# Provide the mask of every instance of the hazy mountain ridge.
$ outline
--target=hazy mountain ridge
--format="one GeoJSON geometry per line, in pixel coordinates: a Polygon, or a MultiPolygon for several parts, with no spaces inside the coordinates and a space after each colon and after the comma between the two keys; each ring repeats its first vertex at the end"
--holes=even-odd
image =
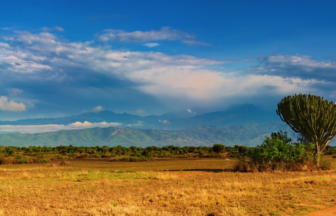
{"type": "Polygon", "coordinates": [[[215,143],[222,143],[226,145],[244,145],[253,146],[261,143],[266,134],[274,132],[273,128],[281,129],[285,131],[290,129],[285,123],[273,122],[259,125],[253,125],[231,126],[224,127],[199,125],[183,130],[159,130],[147,129],[125,128],[110,127],[106,128],[94,128],[78,130],[70,130],[53,132],[30,134],[13,133],[0,135],[0,143],[5,146],[12,145],[18,146],[41,145],[51,146],[60,145],[76,145],[81,146],[98,145],[117,146],[115,145],[130,146],[132,145],[145,147],[151,145],[161,146],[166,145],[175,145],[180,146],[191,145],[200,146],[198,145],[211,146],[215,143]]]}
{"type": "Polygon", "coordinates": [[[280,121],[280,118],[275,113],[270,113],[262,109],[251,104],[244,104],[236,107],[232,107],[224,111],[219,111],[201,114],[198,115],[190,113],[186,111],[184,113],[180,112],[167,113],[160,116],[141,116],[124,113],[121,114],[106,110],[96,113],[92,112],[84,113],[80,115],[66,117],[56,118],[25,119],[14,121],[0,121],[0,125],[35,125],[58,124],[64,125],[73,123],[78,121],[81,122],[87,121],[92,123],[109,122],[114,122],[121,123],[120,127],[125,127],[132,126],[137,128],[156,129],[165,130],[184,129],[189,128],[199,124],[202,124],[212,126],[218,126],[256,124],[262,124],[268,122],[280,121]]]}

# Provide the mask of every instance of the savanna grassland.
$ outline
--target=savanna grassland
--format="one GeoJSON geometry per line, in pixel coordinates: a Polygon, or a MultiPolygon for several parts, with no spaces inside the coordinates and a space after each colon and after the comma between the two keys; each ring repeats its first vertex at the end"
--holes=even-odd
{"type": "MultiPolygon", "coordinates": [[[[173,158],[144,162],[111,162],[106,159],[82,159],[72,160],[68,165],[60,166],[60,160],[53,160],[51,164],[28,164],[0,165],[0,215],[299,215],[334,206],[336,202],[336,171],[292,172],[278,172],[242,173],[230,171],[237,159],[228,160],[213,158],[202,158],[184,159],[173,158]]],[[[328,160],[336,160],[329,157],[328,160]]]]}

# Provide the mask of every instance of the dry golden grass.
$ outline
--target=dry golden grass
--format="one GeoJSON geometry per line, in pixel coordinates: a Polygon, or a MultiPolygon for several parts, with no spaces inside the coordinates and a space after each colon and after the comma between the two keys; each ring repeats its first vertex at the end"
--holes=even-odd
{"type": "Polygon", "coordinates": [[[216,159],[199,159],[197,160],[173,160],[150,162],[128,163],[112,163],[96,160],[71,161],[71,165],[54,167],[49,166],[13,165],[0,166],[0,215],[141,215],[230,215],[234,216],[251,215],[282,215],[303,214],[336,204],[336,171],[306,172],[266,173],[242,173],[224,172],[235,162],[216,159]]]}

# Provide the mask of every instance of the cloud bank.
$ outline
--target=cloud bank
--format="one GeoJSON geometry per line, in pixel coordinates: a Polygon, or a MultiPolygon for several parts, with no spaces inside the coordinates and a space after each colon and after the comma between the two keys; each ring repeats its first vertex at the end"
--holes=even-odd
{"type": "MultiPolygon", "coordinates": [[[[226,60],[217,60],[186,55],[170,55],[160,52],[145,52],[122,50],[114,50],[109,46],[92,41],[82,42],[72,42],[48,32],[33,33],[26,31],[16,31],[11,35],[5,35],[0,43],[0,74],[3,79],[0,84],[7,85],[20,83],[50,83],[54,85],[62,85],[66,82],[71,90],[65,91],[64,95],[73,94],[84,95],[86,99],[89,92],[100,92],[91,97],[102,97],[106,93],[105,100],[109,100],[110,96],[107,89],[112,86],[125,85],[121,87],[155,98],[163,103],[170,104],[190,104],[194,106],[199,106],[216,103],[234,98],[252,98],[256,96],[276,96],[292,94],[300,92],[317,93],[321,90],[320,86],[332,85],[334,81],[334,75],[336,71],[335,62],[317,61],[308,56],[294,55],[275,55],[258,59],[261,63],[256,67],[246,68],[247,75],[228,70],[224,71],[213,69],[230,62],[226,60]],[[100,83],[93,85],[93,81],[99,79],[100,83]]],[[[158,40],[193,40],[193,36],[179,31],[164,27],[158,31],[130,32],[119,30],[109,30],[97,37],[101,41],[108,41],[142,43],[158,40]]],[[[14,102],[2,97],[2,110],[11,110],[22,111],[26,109],[24,104],[14,102]]],[[[129,93],[125,100],[139,100],[129,93]]]]}
{"type": "Polygon", "coordinates": [[[89,128],[102,127],[114,127],[122,125],[121,123],[114,122],[106,123],[108,122],[95,123],[91,123],[87,121],[86,121],[82,123],[80,122],[76,122],[71,124],[65,125],[58,124],[38,125],[0,125],[0,132],[8,132],[33,133],[50,132],[54,131],[67,130],[73,130],[89,128]]]}

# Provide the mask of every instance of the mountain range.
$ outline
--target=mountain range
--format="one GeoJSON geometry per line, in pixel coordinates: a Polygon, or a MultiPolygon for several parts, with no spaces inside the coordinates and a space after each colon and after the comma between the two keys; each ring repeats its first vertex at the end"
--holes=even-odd
{"type": "Polygon", "coordinates": [[[0,134],[0,145],[7,146],[13,145],[18,146],[41,145],[51,146],[62,145],[75,145],[79,146],[102,145],[113,146],[118,145],[129,146],[133,145],[142,147],[152,145],[160,146],[167,145],[172,145],[183,146],[187,145],[204,146],[211,146],[215,143],[221,143],[227,145],[242,145],[253,146],[261,144],[266,135],[279,130],[288,131],[291,137],[293,133],[289,126],[282,122],[275,112],[270,113],[261,108],[251,104],[245,104],[243,105],[231,107],[226,110],[201,114],[197,115],[189,110],[182,112],[175,112],[169,113],[159,116],[141,116],[124,113],[121,114],[106,110],[99,112],[89,112],[74,116],[55,118],[26,119],[14,121],[0,121],[0,127],[15,125],[31,125],[27,127],[34,127],[34,125],[47,125],[51,124],[60,125],[67,125],[77,122],[83,122],[87,121],[91,123],[112,122],[119,123],[118,127],[90,128],[78,130],[62,130],[53,132],[35,133],[31,134],[17,133],[5,133],[0,134]]]}
{"type": "Polygon", "coordinates": [[[4,146],[32,146],[36,145],[47,146],[67,145],[82,146],[94,146],[98,145],[115,146],[119,145],[126,146],[137,146],[144,147],[153,145],[156,146],[173,145],[180,146],[211,146],[216,143],[221,143],[228,146],[233,145],[241,145],[254,146],[261,143],[266,136],[279,129],[285,131],[290,129],[286,124],[279,122],[273,122],[257,125],[252,125],[230,126],[223,127],[215,126],[208,126],[200,124],[187,129],[177,130],[161,130],[147,129],[125,128],[112,127],[102,128],[93,128],[77,130],[67,130],[52,132],[30,134],[14,133],[0,135],[0,143],[4,146]]]}
{"type": "Polygon", "coordinates": [[[269,122],[280,121],[280,118],[275,113],[270,113],[261,108],[251,104],[243,104],[245,105],[231,107],[224,111],[211,112],[198,115],[186,111],[184,112],[175,112],[169,113],[159,116],[149,115],[151,116],[141,116],[124,113],[121,114],[106,110],[99,112],[90,112],[79,115],[66,117],[54,118],[47,118],[27,119],[12,121],[0,121],[0,125],[34,125],[57,124],[67,125],[76,122],[82,122],[87,121],[91,123],[110,122],[114,122],[121,123],[122,128],[132,126],[138,128],[166,130],[170,130],[185,129],[200,124],[212,126],[244,125],[262,124],[269,122]]]}

